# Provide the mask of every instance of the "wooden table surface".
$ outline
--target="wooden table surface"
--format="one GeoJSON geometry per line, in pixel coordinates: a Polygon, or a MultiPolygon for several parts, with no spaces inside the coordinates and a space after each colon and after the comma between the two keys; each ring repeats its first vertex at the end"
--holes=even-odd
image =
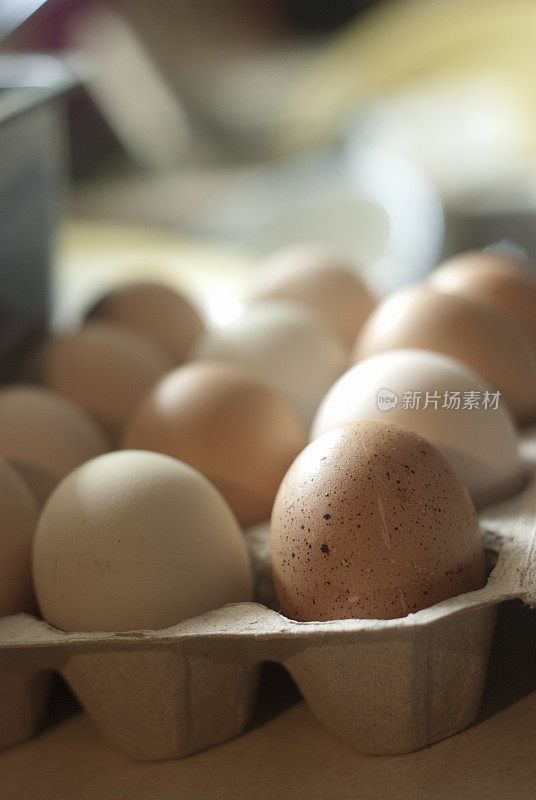
{"type": "Polygon", "coordinates": [[[527,800],[536,796],[536,694],[532,693],[521,701],[463,733],[416,753],[391,757],[369,757],[359,754],[325,734],[302,702],[271,721],[228,743],[185,759],[166,762],[136,763],[123,756],[101,737],[85,714],[80,714],[42,734],[39,738],[0,755],[0,794],[3,800],[153,800],[181,799],[200,800],[303,800],[352,798],[362,800],[455,800],[527,800]]]}

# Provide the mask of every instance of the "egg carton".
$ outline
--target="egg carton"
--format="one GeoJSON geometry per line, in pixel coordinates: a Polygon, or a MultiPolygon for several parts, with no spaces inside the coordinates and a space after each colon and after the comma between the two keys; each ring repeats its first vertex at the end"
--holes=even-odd
{"type": "MultiPolygon", "coordinates": [[[[536,606],[536,439],[534,435],[524,440],[523,451],[529,474],[527,486],[512,499],[485,510],[479,517],[489,550],[499,555],[485,587],[396,620],[348,620],[325,622],[296,622],[259,603],[232,604],[164,630],[114,633],[66,633],[31,615],[20,614],[0,619],[0,747],[7,747],[32,735],[40,723],[47,700],[47,683],[53,671],[60,672],[104,736],[131,757],[142,760],[167,759],[186,756],[240,735],[254,710],[260,665],[266,661],[279,662],[289,671],[316,718],[339,739],[369,754],[399,754],[416,750],[460,731],[475,719],[483,690],[497,607],[503,601],[517,598],[536,606]]],[[[259,594],[269,603],[273,590],[270,584],[267,525],[248,533],[259,594]]]]}

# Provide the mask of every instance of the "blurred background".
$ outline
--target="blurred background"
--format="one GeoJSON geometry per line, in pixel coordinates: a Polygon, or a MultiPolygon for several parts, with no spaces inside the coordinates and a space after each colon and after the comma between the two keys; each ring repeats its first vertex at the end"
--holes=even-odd
{"type": "Polygon", "coordinates": [[[215,320],[232,316],[237,296],[259,257],[293,241],[313,240],[328,244],[351,257],[378,295],[422,277],[445,256],[466,248],[505,242],[533,256],[536,251],[536,4],[530,0],[301,0],[180,0],[2,0],[0,4],[0,233],[3,255],[1,318],[34,318],[51,302],[55,325],[74,321],[89,293],[125,277],[149,274],[172,281],[196,295],[215,320]],[[47,289],[47,263],[53,262],[52,297],[47,289]]]}

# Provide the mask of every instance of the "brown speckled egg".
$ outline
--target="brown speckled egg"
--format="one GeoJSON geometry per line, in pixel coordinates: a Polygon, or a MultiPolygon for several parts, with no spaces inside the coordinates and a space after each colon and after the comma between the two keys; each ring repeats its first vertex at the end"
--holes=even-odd
{"type": "Polygon", "coordinates": [[[318,437],[298,456],[284,478],[275,501],[271,523],[271,550],[274,581],[282,612],[291,619],[302,621],[354,618],[390,619],[402,617],[456,595],[481,588],[485,582],[484,552],[477,517],[469,495],[441,454],[426,440],[411,431],[378,421],[367,421],[341,426],[318,437]]]}
{"type": "Polygon", "coordinates": [[[350,347],[366,317],[370,314],[377,303],[361,278],[355,265],[327,249],[318,246],[296,245],[277,252],[263,262],[260,268],[257,284],[252,294],[252,300],[280,300],[296,302],[311,309],[350,347]]]}
{"type": "Polygon", "coordinates": [[[356,362],[380,352],[402,348],[417,348],[435,351],[459,360],[479,375],[495,390],[499,390],[516,419],[522,424],[536,420],[536,359],[531,343],[520,328],[503,315],[483,304],[464,297],[437,291],[427,285],[417,285],[398,291],[380,303],[365,323],[356,342],[353,356],[356,362]]]}
{"type": "Polygon", "coordinates": [[[280,483],[290,464],[306,443],[305,431],[295,412],[285,400],[261,382],[234,366],[207,361],[188,364],[169,372],[143,398],[131,416],[124,433],[122,445],[125,449],[153,450],[171,455],[194,467],[212,481],[226,499],[242,525],[250,525],[268,518],[280,483]]]}
{"type": "Polygon", "coordinates": [[[181,294],[172,288],[158,282],[146,281],[136,281],[115,287],[98,301],[88,313],[88,318],[105,320],[116,323],[132,330],[148,339],[169,355],[174,364],[182,363],[187,357],[192,347],[204,329],[204,324],[199,314],[192,304],[181,294]]]}
{"type": "Polygon", "coordinates": [[[447,261],[432,273],[428,283],[438,290],[464,296],[476,301],[482,302],[502,313],[523,329],[536,348],[536,274],[527,262],[520,258],[494,251],[470,251],[458,255],[447,261]]]}
{"type": "Polygon", "coordinates": [[[28,366],[29,374],[61,395],[71,400],[97,420],[114,443],[127,417],[141,397],[172,365],[167,356],[149,341],[131,331],[110,323],[95,321],[87,324],[79,331],[51,337],[31,356],[28,366]]]}

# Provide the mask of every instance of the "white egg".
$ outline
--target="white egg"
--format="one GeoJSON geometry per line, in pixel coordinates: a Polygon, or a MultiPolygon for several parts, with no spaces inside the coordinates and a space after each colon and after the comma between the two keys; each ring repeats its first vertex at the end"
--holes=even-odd
{"type": "Polygon", "coordinates": [[[163,628],[230,603],[253,599],[251,569],[243,536],[234,515],[216,488],[196,470],[169,456],[142,451],[120,451],[96,457],[69,474],[50,497],[41,515],[36,533],[33,554],[33,572],[37,598],[44,618],[64,630],[103,631],[163,628]]]}
{"type": "Polygon", "coordinates": [[[308,429],[320,401],[328,389],[345,368],[347,360],[344,344],[313,313],[297,305],[280,302],[268,302],[255,304],[245,308],[239,317],[226,325],[209,330],[201,340],[193,355],[200,359],[226,361],[240,366],[272,387],[292,405],[308,429]]]}
{"type": "Polygon", "coordinates": [[[329,391],[319,407],[311,429],[311,439],[342,424],[368,419],[378,419],[398,424],[423,436],[442,451],[468,490],[475,504],[480,507],[515,492],[523,482],[523,471],[518,450],[518,436],[512,417],[499,396],[496,409],[494,391],[482,379],[460,362],[432,351],[401,349],[379,354],[364,360],[345,372],[329,391]]]}

